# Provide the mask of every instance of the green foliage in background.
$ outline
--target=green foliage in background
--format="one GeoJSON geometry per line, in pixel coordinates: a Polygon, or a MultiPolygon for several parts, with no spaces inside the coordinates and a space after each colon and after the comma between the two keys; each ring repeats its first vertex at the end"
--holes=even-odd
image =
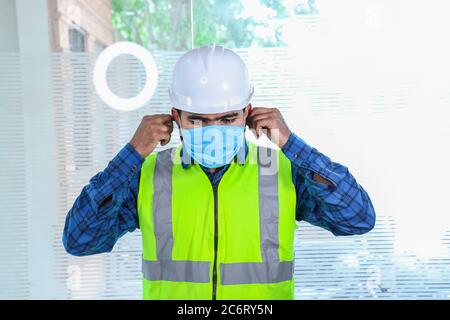
{"type": "Polygon", "coordinates": [[[259,0],[265,12],[269,12],[269,17],[257,19],[250,14],[244,15],[244,5],[242,0],[195,0],[191,1],[187,0],[112,0],[112,7],[113,25],[123,39],[138,43],[150,49],[171,50],[184,50],[192,48],[192,32],[194,33],[193,42],[194,47],[212,43],[223,45],[232,48],[238,48],[254,46],[284,46],[282,39],[282,30],[280,22],[289,15],[282,0],[259,0]],[[193,31],[191,20],[194,26],[193,31]]]}
{"type": "Polygon", "coordinates": [[[123,39],[140,44],[150,49],[156,48],[166,50],[182,50],[191,47],[191,36],[190,1],[182,0],[112,0],[112,19],[113,25],[123,39]]]}
{"type": "Polygon", "coordinates": [[[287,12],[281,0],[260,0],[259,2],[273,11],[272,19],[258,20],[251,16],[243,16],[243,4],[241,0],[193,0],[194,36],[194,44],[196,47],[214,42],[232,48],[249,47],[253,45],[258,46],[278,46],[283,45],[281,37],[281,26],[276,25],[276,21],[287,17],[287,12]],[[263,35],[258,34],[258,30],[263,31],[263,35]]]}

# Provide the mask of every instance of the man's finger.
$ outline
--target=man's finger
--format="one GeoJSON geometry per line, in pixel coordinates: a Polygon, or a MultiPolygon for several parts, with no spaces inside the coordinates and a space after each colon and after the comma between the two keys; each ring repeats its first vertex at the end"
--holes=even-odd
{"type": "Polygon", "coordinates": [[[273,125],[273,119],[271,118],[265,118],[254,122],[253,127],[256,131],[258,134],[258,136],[261,136],[264,132],[261,130],[264,129],[272,129],[273,125]]]}
{"type": "Polygon", "coordinates": [[[270,119],[274,117],[273,116],[272,114],[264,113],[263,114],[259,114],[250,118],[248,123],[251,125],[256,122],[259,121],[266,119],[270,119]]]}
{"type": "Polygon", "coordinates": [[[252,125],[254,122],[267,117],[274,117],[274,114],[273,109],[261,108],[265,110],[260,111],[256,110],[259,112],[253,113],[253,112],[248,116],[247,120],[247,124],[252,125]]]}
{"type": "Polygon", "coordinates": [[[275,123],[275,119],[271,117],[266,117],[253,121],[252,126],[255,129],[259,128],[266,127],[270,129],[272,128],[274,123],[275,123]]]}
{"type": "Polygon", "coordinates": [[[155,123],[159,123],[161,124],[168,123],[172,123],[173,121],[173,119],[171,115],[167,114],[158,114],[160,115],[156,115],[152,117],[151,116],[151,121],[155,123]]]}
{"type": "Polygon", "coordinates": [[[171,134],[167,133],[165,133],[161,132],[160,141],[161,146],[167,145],[170,141],[171,137],[171,134]]]}
{"type": "Polygon", "coordinates": [[[170,119],[162,123],[168,126],[173,128],[173,124],[174,120],[172,117],[170,119]]]}
{"type": "Polygon", "coordinates": [[[164,124],[160,124],[156,126],[156,129],[161,131],[165,133],[171,133],[173,130],[173,125],[164,124]]]}
{"type": "Polygon", "coordinates": [[[255,138],[259,138],[258,134],[255,129],[251,128],[250,129],[250,130],[253,134],[255,137],[255,138]]]}
{"type": "Polygon", "coordinates": [[[253,108],[249,116],[250,117],[258,115],[258,114],[273,113],[273,110],[275,109],[271,108],[258,107],[254,108],[253,108]]]}

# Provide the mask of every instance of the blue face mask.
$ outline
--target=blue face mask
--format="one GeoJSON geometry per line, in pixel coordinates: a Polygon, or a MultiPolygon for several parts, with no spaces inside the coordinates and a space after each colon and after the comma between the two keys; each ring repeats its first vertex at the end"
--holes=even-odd
{"type": "Polygon", "coordinates": [[[212,125],[210,126],[204,126],[187,129],[181,129],[185,150],[193,159],[203,166],[209,168],[217,168],[230,163],[244,144],[244,126],[230,126],[212,125]]]}

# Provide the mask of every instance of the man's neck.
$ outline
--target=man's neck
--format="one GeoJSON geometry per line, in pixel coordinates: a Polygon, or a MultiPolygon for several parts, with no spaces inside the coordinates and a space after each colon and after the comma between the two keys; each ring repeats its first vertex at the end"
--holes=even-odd
{"type": "Polygon", "coordinates": [[[220,167],[216,168],[207,168],[208,171],[213,174],[221,169],[223,167],[220,167]]]}

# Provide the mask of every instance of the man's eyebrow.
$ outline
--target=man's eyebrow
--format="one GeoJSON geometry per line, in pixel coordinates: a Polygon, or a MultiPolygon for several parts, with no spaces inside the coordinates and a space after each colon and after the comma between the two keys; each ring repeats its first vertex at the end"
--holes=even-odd
{"type": "Polygon", "coordinates": [[[219,117],[215,119],[211,119],[204,117],[203,117],[199,115],[195,115],[193,114],[188,116],[188,119],[191,120],[213,121],[230,118],[238,116],[238,113],[236,112],[228,114],[219,117]]]}
{"type": "Polygon", "coordinates": [[[222,119],[235,117],[238,116],[238,113],[237,112],[233,113],[227,114],[218,118],[218,119],[222,119]]]}
{"type": "Polygon", "coordinates": [[[193,120],[208,120],[210,119],[197,115],[190,115],[189,114],[188,119],[193,120]]]}

